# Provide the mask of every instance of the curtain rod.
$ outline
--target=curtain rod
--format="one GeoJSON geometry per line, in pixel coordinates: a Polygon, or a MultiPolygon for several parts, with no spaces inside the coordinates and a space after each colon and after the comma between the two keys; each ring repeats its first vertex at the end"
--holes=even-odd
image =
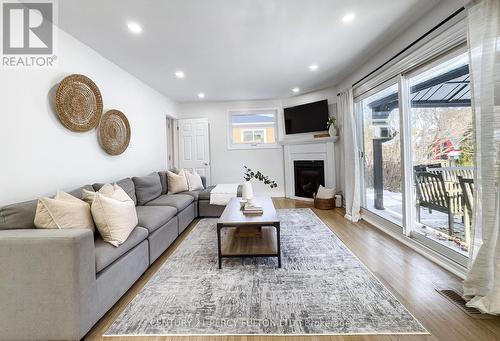
{"type": "MultiPolygon", "coordinates": [[[[465,10],[465,7],[462,7],[456,11],[435,26],[406,47],[388,60],[378,67],[357,81],[351,86],[355,86],[376,72],[401,55],[429,35],[440,27],[465,10]]],[[[336,96],[340,96],[339,92],[336,96]]]]}

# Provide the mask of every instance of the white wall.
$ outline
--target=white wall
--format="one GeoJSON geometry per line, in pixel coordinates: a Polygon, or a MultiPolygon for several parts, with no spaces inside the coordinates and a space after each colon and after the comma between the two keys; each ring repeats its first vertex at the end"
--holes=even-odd
{"type": "Polygon", "coordinates": [[[58,36],[58,67],[50,70],[0,70],[0,145],[1,151],[0,174],[0,205],[34,198],[38,196],[49,195],[59,189],[68,190],[88,183],[117,180],[126,176],[142,175],[155,170],[165,169],[167,164],[166,147],[166,115],[176,115],[176,103],[166,98],[83,44],[59,29],[58,36]],[[111,109],[121,110],[129,119],[132,133],[130,147],[121,156],[109,156],[99,146],[95,131],[83,133],[71,132],[62,126],[53,107],[53,99],[56,86],[64,77],[73,73],[79,73],[90,77],[99,87],[103,97],[104,111],[111,109]]]}
{"type": "Polygon", "coordinates": [[[208,118],[210,127],[210,148],[212,183],[242,183],[243,166],[246,165],[250,168],[261,171],[272,179],[276,181],[278,185],[277,189],[272,189],[254,180],[254,193],[259,194],[268,194],[274,196],[285,196],[284,179],[284,163],[282,146],[275,149],[231,150],[227,149],[227,110],[237,109],[276,108],[279,113],[278,119],[282,119],[282,108],[324,99],[327,99],[333,108],[336,100],[336,88],[329,89],[283,99],[240,102],[208,102],[179,104],[179,118],[208,118]]]}
{"type": "Polygon", "coordinates": [[[180,104],[179,113],[179,118],[208,118],[209,124],[210,138],[211,178],[212,184],[223,183],[243,183],[243,166],[245,165],[253,169],[261,171],[275,181],[279,185],[276,189],[271,189],[263,184],[254,182],[254,193],[267,194],[276,196],[280,196],[284,191],[283,153],[282,148],[270,149],[246,150],[227,150],[227,111],[233,109],[270,108],[280,108],[280,101],[251,101],[249,102],[228,102],[206,103],[180,104]]]}

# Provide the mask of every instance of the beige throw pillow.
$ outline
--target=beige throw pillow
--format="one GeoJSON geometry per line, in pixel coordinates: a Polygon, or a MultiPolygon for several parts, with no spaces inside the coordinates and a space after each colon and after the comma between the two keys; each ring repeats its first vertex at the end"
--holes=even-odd
{"type": "Polygon", "coordinates": [[[134,202],[121,187],[115,184],[114,185],[106,184],[97,192],[84,191],[83,195],[84,199],[91,202],[91,212],[98,230],[103,240],[115,246],[119,246],[120,244],[124,243],[130,234],[137,225],[138,221],[137,214],[134,202]]]}
{"type": "Polygon", "coordinates": [[[188,191],[188,185],[186,177],[184,170],[180,170],[178,174],[176,174],[170,171],[167,171],[168,191],[169,194],[172,194],[181,192],[188,191]]]}
{"type": "Polygon", "coordinates": [[[35,215],[34,224],[37,228],[46,229],[59,229],[82,228],[86,228],[94,231],[95,227],[94,222],[92,218],[90,206],[89,204],[67,193],[60,191],[59,190],[54,198],[42,198],[38,200],[37,207],[35,215]]]}
{"type": "Polygon", "coordinates": [[[103,240],[115,246],[119,246],[120,244],[124,243],[130,234],[137,225],[138,221],[137,215],[134,202],[132,200],[126,201],[121,201],[107,197],[101,194],[97,193],[91,207],[91,211],[96,225],[103,240]]]}
{"type": "Polygon", "coordinates": [[[188,185],[188,190],[191,191],[204,189],[203,183],[200,175],[195,171],[192,173],[186,170],[184,170],[188,185]]]}
{"type": "Polygon", "coordinates": [[[99,191],[95,192],[89,191],[84,189],[82,193],[82,198],[86,203],[92,204],[97,194],[98,193],[106,197],[115,199],[121,201],[125,201],[132,200],[127,194],[119,185],[115,184],[110,184],[108,183],[103,185],[99,191]]]}

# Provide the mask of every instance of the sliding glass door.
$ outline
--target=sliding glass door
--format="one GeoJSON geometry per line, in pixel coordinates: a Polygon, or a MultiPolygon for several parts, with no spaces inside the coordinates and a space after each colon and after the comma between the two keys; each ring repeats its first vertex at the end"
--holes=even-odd
{"type": "Polygon", "coordinates": [[[470,218],[472,199],[471,183],[473,176],[474,156],[470,80],[467,53],[448,56],[428,66],[414,72],[408,78],[411,91],[410,96],[410,112],[412,128],[411,147],[413,164],[415,219],[414,232],[467,256],[470,245],[470,218]]]}
{"type": "Polygon", "coordinates": [[[363,160],[364,204],[366,209],[398,225],[402,225],[402,184],[401,161],[400,120],[398,84],[394,83],[379,90],[362,100],[360,104],[363,128],[363,144],[364,156],[363,160]]]}
{"type": "Polygon", "coordinates": [[[364,210],[401,227],[400,232],[464,265],[470,247],[471,219],[473,208],[473,189],[474,149],[469,68],[467,52],[458,49],[397,77],[356,98],[356,110],[361,136],[363,171],[362,181],[364,210]]]}

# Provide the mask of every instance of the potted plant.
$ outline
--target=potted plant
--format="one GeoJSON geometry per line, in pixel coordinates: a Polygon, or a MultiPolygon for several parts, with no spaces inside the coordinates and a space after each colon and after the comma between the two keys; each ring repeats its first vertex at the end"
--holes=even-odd
{"type": "Polygon", "coordinates": [[[262,182],[266,185],[267,185],[271,188],[277,188],[277,186],[276,182],[270,179],[259,171],[254,172],[254,171],[246,166],[244,166],[245,171],[244,172],[243,176],[246,181],[250,181],[253,177],[254,178],[262,182]]]}
{"type": "Polygon", "coordinates": [[[330,136],[333,137],[337,136],[336,118],[332,116],[331,115],[327,121],[327,123],[328,131],[330,136]]]}

